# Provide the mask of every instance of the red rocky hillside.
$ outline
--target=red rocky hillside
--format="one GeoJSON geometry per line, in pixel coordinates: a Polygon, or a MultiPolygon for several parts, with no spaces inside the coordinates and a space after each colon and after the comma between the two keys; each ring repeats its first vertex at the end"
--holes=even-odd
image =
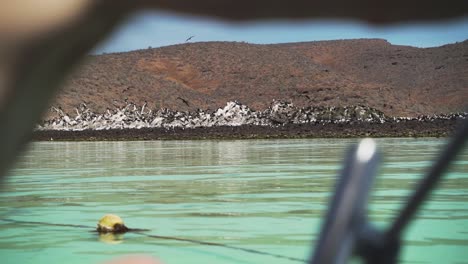
{"type": "Polygon", "coordinates": [[[68,81],[66,86],[52,104],[73,115],[75,107],[84,102],[97,113],[124,105],[125,100],[140,105],[146,103],[150,109],[167,108],[182,111],[200,109],[214,109],[224,106],[226,102],[236,100],[256,110],[266,109],[274,99],[291,102],[298,106],[338,106],[365,105],[382,111],[389,116],[411,116],[464,111],[468,105],[468,41],[434,48],[421,48],[393,45],[384,40],[376,39],[362,39],[265,45],[225,42],[192,43],[121,53],[89,56],[84,64],[68,81]]]}

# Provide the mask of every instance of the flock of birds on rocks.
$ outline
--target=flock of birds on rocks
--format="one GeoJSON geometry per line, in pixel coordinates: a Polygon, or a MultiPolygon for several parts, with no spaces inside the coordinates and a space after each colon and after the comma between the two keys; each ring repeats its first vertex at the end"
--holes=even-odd
{"type": "Polygon", "coordinates": [[[270,107],[262,111],[255,111],[236,101],[227,102],[225,107],[212,111],[198,110],[194,112],[182,112],[165,109],[154,111],[145,106],[138,106],[131,103],[122,108],[112,110],[108,109],[105,113],[94,113],[84,102],[76,110],[76,116],[70,116],[59,108],[51,107],[51,111],[56,112],[58,117],[45,121],[37,125],[36,130],[67,130],[72,131],[91,130],[126,129],[155,128],[188,128],[222,126],[240,126],[245,125],[278,126],[289,124],[317,124],[363,122],[378,123],[407,121],[407,120],[430,121],[437,119],[467,118],[468,113],[464,113],[432,116],[423,116],[415,118],[398,117],[388,118],[381,111],[364,106],[334,107],[310,107],[298,108],[291,103],[280,101],[274,101],[270,107]]]}

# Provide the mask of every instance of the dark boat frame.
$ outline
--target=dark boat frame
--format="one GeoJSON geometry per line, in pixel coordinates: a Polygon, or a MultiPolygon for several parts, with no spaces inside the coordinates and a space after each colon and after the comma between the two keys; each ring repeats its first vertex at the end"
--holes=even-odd
{"type": "MultiPolygon", "coordinates": [[[[344,1],[340,0],[291,0],[286,3],[281,0],[200,0],[196,1],[174,0],[170,1],[148,0],[81,0],[87,3],[67,19],[40,32],[33,32],[20,38],[16,38],[0,30],[0,181],[4,178],[16,159],[31,137],[32,130],[55,93],[61,86],[65,78],[97,43],[102,40],[119,24],[135,11],[142,10],[158,10],[214,17],[234,21],[279,18],[283,19],[334,18],[356,19],[377,25],[415,21],[430,21],[455,18],[468,15],[468,5],[466,0],[455,0],[448,3],[438,0],[388,0],[375,3],[365,0],[344,1]]],[[[468,120],[464,120],[458,132],[447,145],[426,175],[417,186],[405,205],[387,230],[378,230],[371,225],[366,214],[367,200],[375,173],[375,169],[379,161],[378,151],[370,151],[370,155],[363,159],[360,150],[375,147],[367,141],[362,142],[349,151],[323,226],[313,256],[309,259],[309,263],[345,263],[352,256],[360,256],[367,263],[398,263],[398,253],[401,246],[401,235],[404,230],[457,154],[461,151],[468,137],[468,120]]]]}

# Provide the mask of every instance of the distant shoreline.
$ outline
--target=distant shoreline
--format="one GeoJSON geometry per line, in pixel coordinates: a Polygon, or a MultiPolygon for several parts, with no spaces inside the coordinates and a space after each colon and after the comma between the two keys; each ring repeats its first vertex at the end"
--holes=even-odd
{"type": "Polygon", "coordinates": [[[457,126],[461,119],[437,119],[429,121],[410,120],[397,122],[374,123],[364,122],[338,123],[298,124],[288,124],[277,126],[264,126],[252,125],[230,126],[203,127],[189,128],[152,128],[130,129],[90,130],[75,131],[53,130],[37,130],[32,133],[32,141],[127,141],[150,140],[204,140],[249,139],[328,138],[350,138],[373,137],[448,137],[456,130],[457,126]]]}

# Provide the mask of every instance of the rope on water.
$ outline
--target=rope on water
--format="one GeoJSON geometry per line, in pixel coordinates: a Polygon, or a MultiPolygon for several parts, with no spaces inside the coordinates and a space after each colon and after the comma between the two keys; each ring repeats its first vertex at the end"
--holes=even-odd
{"type": "MultiPolygon", "coordinates": [[[[142,232],[138,229],[131,229],[130,227],[130,232],[143,236],[150,238],[157,239],[171,240],[187,242],[195,244],[211,246],[221,247],[229,249],[243,251],[248,253],[269,256],[277,258],[286,259],[292,261],[301,262],[303,263],[308,262],[304,259],[296,258],[262,251],[229,245],[221,243],[210,242],[184,238],[167,236],[153,235],[142,232]]],[[[1,221],[8,222],[12,223],[30,225],[55,226],[66,227],[70,227],[93,230],[95,227],[83,225],[69,224],[52,223],[36,221],[24,221],[4,218],[0,220],[1,221]]]]}
{"type": "Polygon", "coordinates": [[[262,255],[270,256],[283,259],[300,262],[308,262],[304,259],[296,258],[277,254],[251,249],[234,246],[229,245],[220,243],[211,242],[182,238],[166,236],[152,235],[140,232],[134,232],[134,233],[151,238],[159,239],[174,240],[188,242],[196,244],[204,245],[221,247],[236,250],[238,250],[250,253],[262,255]]]}
{"type": "Polygon", "coordinates": [[[26,221],[18,220],[3,218],[4,219],[0,219],[0,221],[8,222],[12,223],[30,225],[39,225],[52,226],[69,227],[82,228],[91,229],[95,227],[93,227],[84,225],[68,224],[52,223],[36,221],[26,221]]]}

